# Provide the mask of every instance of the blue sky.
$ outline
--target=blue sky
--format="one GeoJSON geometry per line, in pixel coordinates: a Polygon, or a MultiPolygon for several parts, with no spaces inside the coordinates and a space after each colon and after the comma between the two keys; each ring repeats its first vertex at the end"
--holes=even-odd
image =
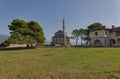
{"type": "Polygon", "coordinates": [[[15,19],[18,18],[18,19],[22,19],[28,22],[32,20],[36,21],[41,25],[44,30],[45,35],[47,39],[47,40],[51,40],[51,38],[54,34],[57,31],[61,29],[62,29],[62,21],[63,17],[65,20],[65,24],[67,33],[70,37],[73,29],[85,28],[89,25],[96,22],[99,22],[108,27],[109,27],[112,25],[120,26],[120,0],[0,0],[0,34],[5,34],[9,35],[8,25],[15,19]]]}

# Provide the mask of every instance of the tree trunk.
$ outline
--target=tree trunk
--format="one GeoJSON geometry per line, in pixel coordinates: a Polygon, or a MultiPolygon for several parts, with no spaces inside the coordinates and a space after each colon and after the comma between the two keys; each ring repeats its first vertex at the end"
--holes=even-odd
{"type": "Polygon", "coordinates": [[[76,46],[78,46],[78,36],[76,39],[76,46]]]}
{"type": "Polygon", "coordinates": [[[83,43],[83,41],[81,37],[81,46],[83,43]]]}

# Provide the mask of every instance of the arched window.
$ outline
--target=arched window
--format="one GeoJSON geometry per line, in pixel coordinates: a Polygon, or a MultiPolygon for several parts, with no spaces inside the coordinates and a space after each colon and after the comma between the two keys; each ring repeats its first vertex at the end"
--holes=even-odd
{"type": "Polygon", "coordinates": [[[120,38],[118,38],[117,41],[117,46],[120,46],[120,38]]]}
{"type": "Polygon", "coordinates": [[[110,43],[115,44],[116,43],[115,39],[112,39],[111,38],[110,43]]]}
{"type": "Polygon", "coordinates": [[[114,40],[116,39],[111,39],[110,42],[110,46],[115,46],[116,41],[114,40]]]}
{"type": "Polygon", "coordinates": [[[94,42],[94,46],[102,46],[102,44],[100,40],[95,40],[94,42]]]}
{"type": "Polygon", "coordinates": [[[117,43],[120,43],[120,38],[118,38],[117,41],[117,43]]]}
{"type": "Polygon", "coordinates": [[[98,32],[95,32],[96,37],[98,34],[98,32]]]}

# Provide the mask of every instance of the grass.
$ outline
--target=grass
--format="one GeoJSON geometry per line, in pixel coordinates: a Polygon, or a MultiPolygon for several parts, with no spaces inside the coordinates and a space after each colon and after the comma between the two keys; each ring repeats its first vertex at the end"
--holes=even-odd
{"type": "Polygon", "coordinates": [[[38,48],[40,49],[36,49],[18,50],[1,50],[0,53],[0,79],[120,79],[120,48],[66,48],[68,49],[62,48],[38,48]]]}

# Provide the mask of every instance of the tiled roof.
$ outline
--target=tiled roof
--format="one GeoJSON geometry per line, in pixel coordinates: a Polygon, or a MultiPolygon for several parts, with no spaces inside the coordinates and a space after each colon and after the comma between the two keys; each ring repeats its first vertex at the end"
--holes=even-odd
{"type": "Polygon", "coordinates": [[[120,31],[120,27],[116,27],[111,29],[110,30],[110,31],[115,32],[116,32],[120,31]]]}
{"type": "Polygon", "coordinates": [[[109,29],[111,28],[107,28],[103,26],[104,27],[97,27],[94,29],[90,31],[94,31],[103,30],[108,30],[112,32],[116,32],[120,31],[120,27],[116,27],[109,29]]]}
{"type": "Polygon", "coordinates": [[[109,30],[104,26],[100,26],[102,27],[97,27],[90,31],[92,31],[103,30],[109,30]]]}

